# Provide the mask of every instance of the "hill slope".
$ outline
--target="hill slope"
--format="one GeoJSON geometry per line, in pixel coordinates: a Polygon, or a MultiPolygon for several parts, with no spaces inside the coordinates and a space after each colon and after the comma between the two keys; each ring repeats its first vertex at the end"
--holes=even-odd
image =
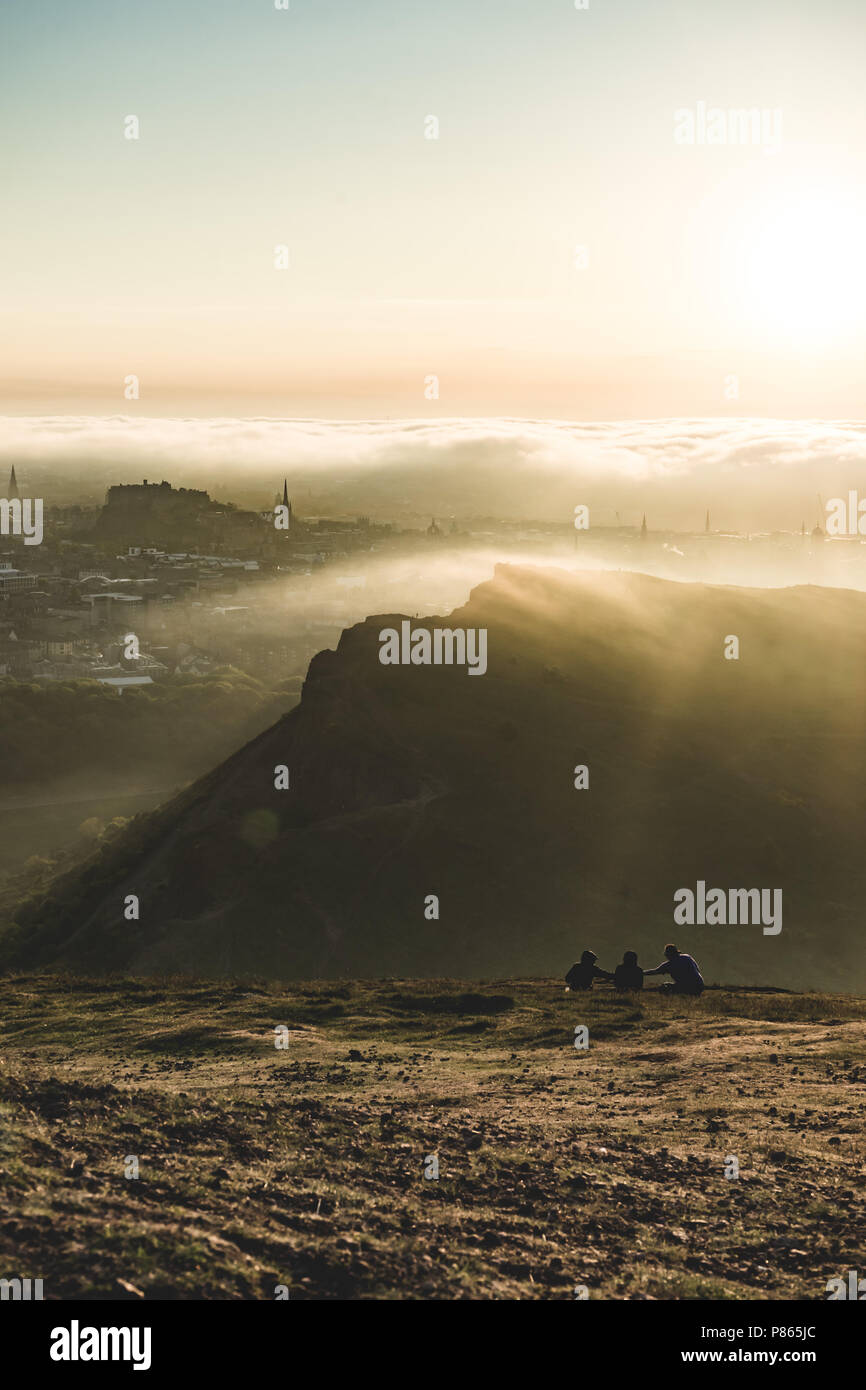
{"type": "Polygon", "coordinates": [[[279,1282],[296,1298],[572,1299],[579,1284],[591,1299],[827,1299],[827,1281],[860,1268],[866,1199],[862,1179],[864,1001],[837,997],[707,991],[700,1001],[668,999],[655,990],[625,1000],[604,987],[579,1000],[552,981],[307,985],[287,991],[185,982],[177,986],[23,977],[6,983],[0,1030],[0,1102],[9,1121],[0,1134],[4,1187],[0,1261],[23,1277],[45,1276],[45,1298],[273,1299],[279,1282]],[[576,1020],[590,1029],[587,1052],[571,1045],[576,1020]],[[289,1028],[287,1049],[274,1048],[274,1027],[289,1028]],[[127,1172],[130,1154],[141,1164],[135,1181],[127,1172]]]}
{"type": "Polygon", "coordinates": [[[866,594],[825,589],[751,590],[678,584],[630,573],[578,574],[500,566],[446,625],[488,628],[488,671],[474,678],[462,667],[382,666],[378,633],[401,618],[377,616],[343,633],[337,651],[320,653],[311,663],[300,706],[174,801],[142,818],[86,868],[57,883],[49,900],[23,908],[3,948],[6,962],[218,976],[251,973],[276,977],[491,975],[563,972],[586,944],[608,965],[629,947],[653,965],[671,936],[697,956],[709,980],[866,991],[861,925],[866,879],[862,842],[866,761],[866,594]],[[765,937],[760,925],[675,927],[673,893],[700,880],[710,887],[783,889],[783,930],[765,937]],[[122,908],[129,893],[140,898],[140,921],[125,922],[122,908]],[[574,790],[575,765],[589,766],[590,789],[574,790]],[[274,768],[290,768],[290,790],[274,790],[274,768]],[[740,660],[723,659],[727,635],[740,638],[740,660]],[[425,919],[425,897],[439,896],[439,920],[425,919]]]}

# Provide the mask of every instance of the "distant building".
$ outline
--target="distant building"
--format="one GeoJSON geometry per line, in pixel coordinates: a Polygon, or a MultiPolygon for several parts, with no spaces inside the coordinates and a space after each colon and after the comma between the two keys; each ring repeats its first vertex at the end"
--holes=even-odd
{"type": "MultiPolygon", "coordinates": [[[[276,493],[274,499],[274,508],[280,506],[285,507],[288,515],[286,526],[279,529],[284,534],[297,528],[297,519],[293,510],[293,505],[288,495],[287,480],[285,477],[282,494],[276,493]]],[[[261,513],[265,520],[273,521],[273,513],[261,513]]]]}
{"type": "Polygon", "coordinates": [[[646,515],[644,513],[640,531],[640,537],[641,541],[646,541],[648,534],[646,519],[646,515]]]}
{"type": "Polygon", "coordinates": [[[95,625],[108,625],[120,621],[124,623],[134,618],[139,619],[146,614],[146,602],[142,597],[125,593],[112,592],[87,595],[87,600],[91,605],[90,622],[95,625]]]}
{"type": "Polygon", "coordinates": [[[106,493],[106,500],[96,524],[94,535],[123,541],[141,549],[146,554],[157,547],[178,548],[177,542],[190,535],[190,528],[219,513],[219,508],[211,500],[206,491],[183,488],[175,489],[169,482],[149,483],[146,479],[140,484],[123,484],[110,486],[106,493]]]}
{"type": "Polygon", "coordinates": [[[185,507],[192,507],[213,505],[207,491],[182,488],[176,489],[168,482],[150,483],[145,478],[141,484],[124,484],[109,486],[106,495],[106,507],[123,509],[134,508],[144,503],[150,506],[169,506],[179,504],[185,507]]]}
{"type": "Polygon", "coordinates": [[[11,594],[29,590],[35,590],[38,580],[36,575],[28,573],[7,566],[0,569],[0,596],[7,596],[11,594]]]}
{"type": "Polygon", "coordinates": [[[119,677],[97,677],[98,683],[104,684],[116,688],[121,695],[124,688],[153,684],[154,682],[150,676],[123,676],[119,677]]]}
{"type": "Polygon", "coordinates": [[[55,630],[37,632],[32,645],[38,653],[43,655],[49,659],[71,655],[76,646],[83,645],[83,638],[67,631],[55,630]]]}
{"type": "Polygon", "coordinates": [[[7,500],[11,500],[19,498],[19,493],[14,464],[11,468],[10,477],[6,495],[7,500]]]}

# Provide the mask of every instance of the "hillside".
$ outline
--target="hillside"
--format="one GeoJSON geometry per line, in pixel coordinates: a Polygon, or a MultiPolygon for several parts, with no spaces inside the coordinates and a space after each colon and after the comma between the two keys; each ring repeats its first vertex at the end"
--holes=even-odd
{"type": "Polygon", "coordinates": [[[623,1000],[604,987],[579,1000],[554,981],[501,980],[492,985],[445,980],[273,988],[21,977],[5,982],[0,1030],[0,1103],[7,1119],[0,1140],[5,1215],[0,1223],[0,1264],[23,1277],[45,1276],[45,1298],[273,1299],[280,1284],[296,1299],[373,1298],[573,1299],[578,1285],[593,1299],[826,1299],[827,1281],[858,1267],[866,1206],[861,1179],[863,1000],[709,990],[699,1002],[669,1000],[655,991],[623,1000]],[[589,1051],[571,1045],[577,1021],[589,1026],[589,1051]],[[274,1047],[278,1026],[288,1028],[286,1049],[274,1047]],[[725,1176],[731,1154],[738,1158],[739,1177],[725,1176]]]}
{"type": "Polygon", "coordinates": [[[211,675],[174,677],[143,687],[127,689],[124,694],[94,680],[47,681],[42,684],[0,679],[0,881],[33,855],[59,857],[59,853],[81,847],[82,822],[107,822],[154,806],[267,727],[297,700],[292,677],[273,689],[241,671],[225,668],[211,675]]]}
{"type": "MultiPolygon", "coordinates": [[[[19,967],[66,964],[79,969],[299,978],[451,975],[465,977],[563,973],[585,945],[611,965],[629,947],[652,966],[671,937],[697,956],[708,980],[830,990],[866,990],[862,937],[866,866],[862,852],[866,763],[866,594],[824,589],[753,590],[678,584],[632,573],[580,574],[499,566],[445,625],[488,628],[488,673],[474,678],[462,667],[380,665],[379,630],[400,625],[399,616],[369,618],[312,661],[299,706],[171,803],[136,820],[82,868],[55,882],[47,898],[23,903],[0,944],[3,961],[19,967]],[[772,937],[756,925],[674,927],[673,894],[700,881],[710,886],[783,890],[783,930],[772,937]],[[140,898],[140,921],[124,921],[123,904],[129,893],[140,898]],[[589,766],[590,788],[574,790],[575,765],[589,766]],[[727,635],[739,636],[740,660],[722,657],[727,635]],[[273,788],[277,765],[290,768],[290,790],[273,788]],[[439,920],[425,918],[425,898],[439,896],[439,920]]],[[[413,626],[433,628],[446,620],[424,619],[413,626]]]]}

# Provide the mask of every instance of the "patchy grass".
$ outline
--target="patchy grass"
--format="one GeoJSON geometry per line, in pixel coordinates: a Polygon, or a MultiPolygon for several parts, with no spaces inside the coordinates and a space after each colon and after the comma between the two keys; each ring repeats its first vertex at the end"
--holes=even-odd
{"type": "Polygon", "coordinates": [[[400,981],[282,986],[18,976],[3,980],[0,1031],[0,1274],[41,1279],[50,1298],[273,1298],[276,1284],[288,1284],[292,1298],[570,1298],[581,1283],[593,1298],[716,1299],[823,1299],[828,1278],[857,1266],[866,1206],[862,1184],[864,1090],[862,1001],[846,997],[712,990],[695,1002],[650,992],[624,999],[605,989],[574,996],[550,981],[400,981]],[[589,1027],[589,1051],[572,1046],[577,1022],[589,1027]],[[740,1178],[724,1177],[730,1154],[738,1157],[740,1178]],[[424,1178],[431,1154],[439,1161],[439,1179],[424,1178]],[[289,1029],[287,1050],[274,1047],[280,1025],[289,1029]]]}

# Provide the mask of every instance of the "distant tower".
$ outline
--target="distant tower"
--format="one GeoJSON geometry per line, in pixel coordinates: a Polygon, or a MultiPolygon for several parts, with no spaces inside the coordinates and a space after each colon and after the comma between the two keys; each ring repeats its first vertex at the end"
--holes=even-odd
{"type": "Polygon", "coordinates": [[[288,497],[287,486],[287,479],[284,478],[284,486],[282,500],[282,505],[287,508],[288,516],[288,524],[287,529],[290,531],[292,527],[293,518],[292,511],[292,505],[288,497]]]}
{"type": "Polygon", "coordinates": [[[640,537],[641,541],[646,541],[648,533],[647,530],[646,516],[643,514],[642,522],[640,532],[640,537]]]}
{"type": "Polygon", "coordinates": [[[14,464],[11,469],[10,477],[6,496],[9,501],[19,497],[19,490],[16,477],[14,464]]]}
{"type": "Polygon", "coordinates": [[[431,518],[431,523],[427,530],[428,536],[437,537],[441,535],[441,531],[436,523],[435,518],[431,518]]]}
{"type": "Polygon", "coordinates": [[[705,526],[705,534],[710,534],[710,515],[708,509],[706,513],[705,526]]]}

